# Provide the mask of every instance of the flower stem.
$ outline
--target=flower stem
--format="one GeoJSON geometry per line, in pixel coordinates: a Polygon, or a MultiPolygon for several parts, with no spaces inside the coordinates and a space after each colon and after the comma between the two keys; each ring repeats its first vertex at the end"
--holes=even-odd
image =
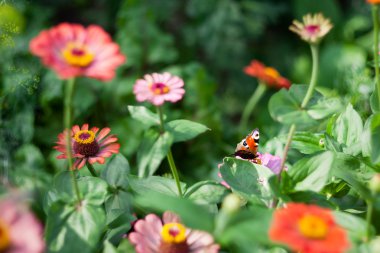
{"type": "MultiPolygon", "coordinates": [[[[173,176],[176,182],[176,184],[178,191],[180,197],[184,196],[183,195],[180,184],[179,176],[178,171],[175,164],[172,153],[170,147],[167,155],[167,159],[173,176]]],[[[161,133],[165,133],[163,116],[162,110],[160,106],[156,106],[157,110],[160,120],[161,133]]]]}
{"type": "Polygon", "coordinates": [[[367,200],[367,206],[366,223],[367,227],[366,232],[366,241],[368,242],[370,240],[371,234],[371,224],[373,212],[373,204],[372,200],[367,200]]]}
{"type": "Polygon", "coordinates": [[[248,120],[252,112],[259,101],[265,93],[266,89],[267,91],[267,86],[264,84],[260,82],[255,91],[250,98],[245,108],[244,109],[240,123],[240,129],[242,132],[247,125],[248,121],[248,120]]]}
{"type": "Polygon", "coordinates": [[[302,102],[301,107],[303,110],[307,105],[312,96],[314,90],[317,83],[318,72],[319,64],[319,52],[318,54],[319,49],[318,44],[310,44],[311,51],[312,57],[312,73],[311,78],[307,92],[302,102]]]}
{"type": "Polygon", "coordinates": [[[87,161],[86,165],[88,169],[92,176],[97,177],[99,177],[96,172],[93,166],[88,162],[87,161]]]}
{"type": "MultiPolygon", "coordinates": [[[[319,52],[318,54],[319,49],[318,44],[310,44],[313,65],[312,66],[312,73],[308,89],[304,98],[301,104],[301,109],[304,109],[307,105],[311,98],[317,82],[319,63],[319,52]]],[[[296,129],[296,125],[292,124],[289,130],[289,131],[283,154],[281,166],[281,170],[279,174],[279,180],[281,180],[281,173],[284,169],[287,156],[290,146],[292,139],[296,129]]]]}
{"type": "Polygon", "coordinates": [[[380,106],[380,84],[379,65],[379,22],[378,13],[379,7],[377,4],[373,4],[375,5],[372,5],[372,13],[374,29],[374,57],[375,71],[376,87],[378,99],[379,104],[380,106]]]}
{"type": "Polygon", "coordinates": [[[66,135],[66,150],[70,173],[71,175],[73,188],[76,195],[77,196],[78,204],[80,204],[81,200],[81,196],[78,185],[75,172],[73,166],[72,156],[71,143],[71,110],[72,98],[74,89],[75,79],[73,78],[68,80],[66,85],[65,86],[64,108],[64,124],[66,135]]]}

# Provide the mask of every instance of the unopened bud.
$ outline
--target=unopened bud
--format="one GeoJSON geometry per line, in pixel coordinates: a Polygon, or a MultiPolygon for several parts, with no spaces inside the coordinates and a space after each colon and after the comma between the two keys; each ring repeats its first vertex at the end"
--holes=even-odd
{"type": "Polygon", "coordinates": [[[235,193],[231,193],[225,197],[222,203],[222,210],[226,212],[227,213],[233,213],[240,209],[242,202],[241,198],[236,194],[235,193]]]}
{"type": "Polygon", "coordinates": [[[374,193],[379,193],[380,191],[380,174],[375,174],[369,182],[369,186],[370,190],[374,193]]]}

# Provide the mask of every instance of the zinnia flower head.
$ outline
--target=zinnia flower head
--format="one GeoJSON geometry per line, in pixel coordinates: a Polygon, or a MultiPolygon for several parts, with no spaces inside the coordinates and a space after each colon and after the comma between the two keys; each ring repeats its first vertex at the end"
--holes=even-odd
{"type": "Polygon", "coordinates": [[[151,102],[153,105],[158,106],[162,105],[166,101],[174,103],[182,99],[185,92],[184,88],[183,90],[184,83],[182,79],[167,72],[166,72],[162,74],[156,73],[150,74],[146,74],[143,79],[137,80],[134,86],[133,91],[136,96],[136,100],[140,102],[147,101],[151,102]]]}
{"type": "Polygon", "coordinates": [[[291,85],[290,81],[285,78],[281,76],[277,70],[271,67],[268,67],[256,60],[253,60],[250,64],[243,69],[246,74],[256,78],[261,82],[265,84],[270,87],[274,87],[280,89],[282,88],[289,89],[291,85]]]}
{"type": "Polygon", "coordinates": [[[287,245],[292,250],[295,252],[310,253],[342,253],[351,247],[345,230],[335,223],[334,217],[329,209],[324,208],[314,205],[308,205],[300,203],[289,203],[286,207],[275,211],[269,233],[270,239],[276,242],[287,245]]]}
{"type": "MultiPolygon", "coordinates": [[[[73,126],[71,132],[71,143],[72,157],[76,159],[74,163],[74,168],[79,169],[83,167],[88,161],[91,165],[97,162],[101,164],[105,163],[105,158],[110,156],[119,152],[120,144],[116,143],[118,139],[115,135],[108,135],[112,129],[108,128],[104,128],[99,131],[99,128],[93,126],[90,130],[88,124],[84,124],[81,128],[77,125],[73,126]]],[[[54,148],[63,153],[56,157],[60,159],[67,159],[66,146],[66,136],[67,132],[66,130],[58,135],[58,140],[57,144],[54,148]]]]}
{"type": "Polygon", "coordinates": [[[12,199],[8,198],[1,198],[0,201],[0,252],[5,253],[43,253],[45,245],[43,239],[43,228],[39,221],[35,217],[26,207],[12,199]]]}
{"type": "Polygon", "coordinates": [[[35,55],[41,58],[44,65],[55,70],[60,78],[67,79],[80,76],[84,76],[97,79],[103,81],[110,81],[115,75],[115,71],[118,66],[125,62],[125,56],[120,53],[119,46],[113,42],[110,36],[99,26],[95,25],[91,25],[86,28],[79,24],[62,23],[48,30],[44,30],[30,42],[30,51],[35,55]]]}
{"type": "Polygon", "coordinates": [[[333,26],[330,22],[330,20],[324,17],[322,13],[318,13],[313,15],[309,14],[303,16],[303,22],[301,22],[294,20],[292,25],[288,28],[292,31],[298,34],[301,38],[301,39],[306,41],[310,43],[317,43],[331,30],[333,26]]]}
{"type": "Polygon", "coordinates": [[[171,212],[167,211],[163,214],[163,218],[162,220],[154,214],[150,214],[145,217],[145,219],[141,219],[136,222],[134,226],[134,232],[130,233],[128,237],[130,241],[135,247],[136,253],[215,253],[219,251],[219,245],[215,244],[213,238],[209,233],[197,230],[193,230],[185,227],[181,222],[179,217],[171,212]]]}

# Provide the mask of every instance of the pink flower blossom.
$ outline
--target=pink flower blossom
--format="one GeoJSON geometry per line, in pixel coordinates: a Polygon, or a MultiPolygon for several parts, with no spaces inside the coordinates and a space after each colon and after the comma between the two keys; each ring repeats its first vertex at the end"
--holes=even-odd
{"type": "Polygon", "coordinates": [[[125,56],[120,53],[119,46],[113,42],[110,36],[100,27],[96,25],[91,25],[86,28],[79,24],[62,23],[48,30],[44,30],[30,42],[30,51],[35,55],[41,58],[44,65],[56,71],[59,77],[63,79],[67,79],[80,76],[84,76],[101,80],[102,81],[110,81],[115,75],[115,71],[118,66],[125,62],[125,56]]]}
{"type": "MultiPolygon", "coordinates": [[[[108,128],[102,128],[98,134],[99,128],[93,126],[90,130],[88,124],[84,124],[81,129],[78,125],[73,126],[71,132],[71,143],[72,157],[76,159],[74,164],[74,168],[79,169],[83,167],[88,161],[91,165],[97,162],[101,164],[105,163],[105,158],[110,156],[119,152],[120,144],[116,143],[118,139],[115,135],[108,135],[112,129],[108,128]]],[[[66,136],[67,130],[58,135],[58,140],[57,144],[54,148],[63,153],[56,157],[59,159],[67,159],[66,150],[66,136]]]]}
{"type": "Polygon", "coordinates": [[[136,253],[215,253],[219,251],[219,245],[215,244],[213,238],[209,233],[197,230],[193,230],[185,227],[181,222],[178,216],[171,212],[168,211],[163,214],[163,218],[162,220],[154,214],[150,214],[145,217],[145,219],[141,219],[136,222],[134,226],[134,232],[130,233],[128,237],[130,241],[135,247],[136,253]]]}
{"type": "Polygon", "coordinates": [[[26,207],[12,199],[8,198],[0,199],[0,252],[5,253],[43,253],[45,245],[43,239],[43,227],[31,212],[26,207]]]}
{"type": "Polygon", "coordinates": [[[185,92],[184,88],[183,90],[184,83],[182,79],[169,73],[166,72],[162,74],[156,73],[144,75],[144,79],[137,80],[134,86],[133,91],[136,96],[136,100],[140,102],[147,101],[151,102],[153,105],[158,106],[162,105],[166,101],[174,103],[182,99],[185,92]]]}

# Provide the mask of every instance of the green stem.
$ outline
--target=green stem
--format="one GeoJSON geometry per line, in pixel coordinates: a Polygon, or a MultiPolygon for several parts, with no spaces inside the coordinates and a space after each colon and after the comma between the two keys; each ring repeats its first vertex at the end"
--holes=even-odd
{"type": "Polygon", "coordinates": [[[255,91],[250,98],[245,108],[244,109],[240,123],[240,130],[242,131],[246,128],[249,118],[255,107],[264,94],[267,89],[267,86],[264,84],[260,82],[255,91]]]}
{"type": "Polygon", "coordinates": [[[367,207],[366,222],[367,226],[366,233],[366,237],[367,243],[370,239],[371,235],[371,224],[373,212],[373,204],[372,200],[367,200],[367,207]]]}
{"type": "MultiPolygon", "coordinates": [[[[312,66],[312,73],[308,89],[306,94],[301,104],[301,109],[304,109],[307,105],[311,98],[317,82],[319,63],[319,52],[318,54],[319,49],[318,44],[310,44],[313,65],[312,66]]],[[[296,129],[296,125],[292,124],[289,130],[289,131],[283,154],[281,166],[281,170],[279,176],[279,180],[281,180],[281,173],[285,166],[285,164],[290,145],[296,129]]]]}
{"type": "Polygon", "coordinates": [[[372,5],[372,13],[374,28],[374,57],[375,71],[376,87],[378,99],[380,105],[380,84],[379,65],[379,22],[378,13],[379,7],[377,4],[373,4],[375,5],[372,5]]]}
{"type": "Polygon", "coordinates": [[[81,197],[78,184],[77,181],[75,172],[73,166],[72,156],[71,143],[71,110],[72,98],[74,89],[75,79],[73,78],[68,80],[66,85],[65,86],[64,108],[64,126],[66,133],[66,150],[70,173],[75,194],[76,194],[79,205],[81,201],[81,197]]]}
{"type": "MultiPolygon", "coordinates": [[[[179,176],[178,171],[175,164],[172,153],[170,147],[167,155],[167,159],[173,176],[176,182],[176,184],[178,191],[180,197],[184,196],[183,195],[180,184],[179,176]]],[[[165,133],[163,116],[162,110],[160,106],[157,106],[157,110],[160,120],[161,133],[165,133]]]]}
{"type": "Polygon", "coordinates": [[[96,172],[93,166],[88,162],[87,161],[86,165],[88,169],[92,176],[97,177],[99,177],[96,172]]]}
{"type": "Polygon", "coordinates": [[[312,73],[311,78],[307,92],[301,104],[301,108],[304,109],[307,105],[312,96],[314,90],[317,83],[318,72],[319,64],[319,52],[318,54],[319,49],[318,44],[312,44],[310,45],[312,57],[312,73]]]}

